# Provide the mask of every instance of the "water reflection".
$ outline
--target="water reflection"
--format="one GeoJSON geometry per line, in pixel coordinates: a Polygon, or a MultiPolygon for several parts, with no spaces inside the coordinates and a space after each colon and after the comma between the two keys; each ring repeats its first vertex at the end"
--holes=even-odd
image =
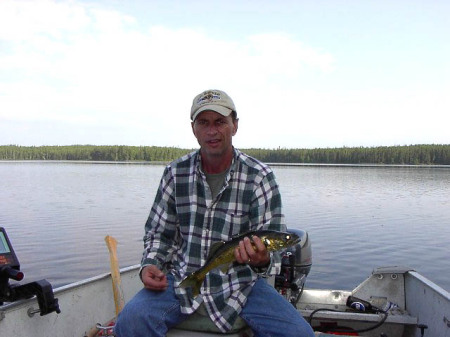
{"type": "MultiPolygon", "coordinates": [[[[281,189],[288,226],[308,230],[313,244],[313,266],[307,282],[307,287],[352,288],[369,275],[374,267],[390,265],[409,265],[446,289],[450,289],[450,281],[442,271],[450,269],[448,238],[450,234],[450,169],[423,168],[357,167],[285,167],[273,166],[281,189]]],[[[143,228],[163,170],[161,165],[69,163],[59,162],[0,162],[0,225],[6,227],[28,280],[46,278],[56,286],[87,278],[109,270],[109,259],[104,237],[112,234],[118,241],[119,260],[122,267],[138,263],[141,257],[143,228]]]]}

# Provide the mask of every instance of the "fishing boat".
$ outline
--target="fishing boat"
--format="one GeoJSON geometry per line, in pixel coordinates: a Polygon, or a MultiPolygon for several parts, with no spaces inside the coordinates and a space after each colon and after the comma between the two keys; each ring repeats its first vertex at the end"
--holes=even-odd
{"type": "MultiPolygon", "coordinates": [[[[357,288],[344,290],[311,289],[306,286],[306,278],[312,265],[311,244],[307,232],[294,230],[302,239],[297,245],[282,252],[282,272],[268,280],[298,311],[312,326],[317,336],[336,336],[413,337],[450,337],[450,294],[417,272],[409,268],[397,266],[376,268],[357,288]]],[[[4,230],[0,234],[0,301],[6,302],[0,308],[0,336],[79,337],[112,336],[114,319],[121,308],[142,286],[139,276],[139,264],[118,270],[114,247],[109,246],[111,255],[111,272],[54,289],[46,280],[34,282],[32,286],[13,282],[22,278],[17,258],[4,230]],[[22,287],[27,289],[22,297],[22,287]],[[4,298],[12,300],[9,304],[4,298]]],[[[222,335],[205,313],[199,310],[191,318],[169,331],[168,337],[182,336],[217,337],[222,335]]],[[[252,333],[243,320],[238,320],[227,336],[252,337],[252,333]]]]}

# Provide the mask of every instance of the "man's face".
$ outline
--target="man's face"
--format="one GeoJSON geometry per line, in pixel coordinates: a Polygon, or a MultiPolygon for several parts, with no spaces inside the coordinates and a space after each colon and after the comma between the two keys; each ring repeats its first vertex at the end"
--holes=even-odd
{"type": "Polygon", "coordinates": [[[192,130],[201,148],[203,154],[209,156],[222,156],[230,152],[232,148],[232,137],[236,134],[238,126],[238,120],[233,121],[231,116],[226,117],[216,112],[207,110],[200,113],[192,124],[192,130]]]}

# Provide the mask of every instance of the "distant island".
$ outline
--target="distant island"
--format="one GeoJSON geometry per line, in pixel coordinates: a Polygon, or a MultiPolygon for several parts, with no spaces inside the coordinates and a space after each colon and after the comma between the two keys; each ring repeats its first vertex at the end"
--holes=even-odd
{"type": "MultiPolygon", "coordinates": [[[[258,159],[268,163],[305,164],[378,164],[401,165],[450,165],[450,144],[444,145],[433,144],[427,145],[389,146],[367,147],[318,148],[314,149],[287,149],[283,148],[273,149],[240,149],[246,153],[258,159]]],[[[45,160],[78,161],[146,162],[161,162],[166,163],[194,150],[171,147],[113,145],[109,146],[83,145],[57,146],[32,146],[4,145],[0,148],[0,160],[45,160]]]]}

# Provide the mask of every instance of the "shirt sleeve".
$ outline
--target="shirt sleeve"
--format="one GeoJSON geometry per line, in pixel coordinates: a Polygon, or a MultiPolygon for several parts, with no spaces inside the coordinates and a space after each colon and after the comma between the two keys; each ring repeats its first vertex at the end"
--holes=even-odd
{"type": "Polygon", "coordinates": [[[177,230],[178,218],[173,195],[174,193],[174,178],[170,167],[168,166],[165,170],[162,178],[153,204],[147,221],[145,226],[144,247],[143,258],[142,256],[141,267],[148,265],[156,265],[160,270],[164,270],[164,265],[172,260],[172,256],[177,246],[178,234],[177,230]]]}
{"type": "MultiPolygon", "coordinates": [[[[287,231],[284,215],[282,211],[282,203],[278,185],[273,172],[269,168],[267,171],[263,171],[263,173],[259,179],[255,180],[256,185],[253,202],[254,206],[251,211],[251,222],[256,225],[256,230],[266,230],[287,231]]],[[[263,271],[257,273],[264,276],[277,275],[281,270],[281,257],[279,252],[274,252],[271,254],[270,265],[263,271]]]]}

